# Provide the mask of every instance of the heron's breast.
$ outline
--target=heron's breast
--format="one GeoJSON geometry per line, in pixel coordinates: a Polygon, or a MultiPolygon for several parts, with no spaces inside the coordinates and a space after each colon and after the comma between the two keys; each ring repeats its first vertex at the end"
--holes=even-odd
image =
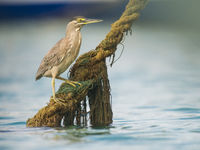
{"type": "Polygon", "coordinates": [[[81,40],[81,35],[80,35],[75,38],[79,38],[73,41],[75,42],[72,42],[70,49],[68,50],[66,56],[63,60],[58,66],[59,74],[65,72],[63,71],[67,70],[70,65],[74,62],[78,55],[80,50],[81,40]]]}

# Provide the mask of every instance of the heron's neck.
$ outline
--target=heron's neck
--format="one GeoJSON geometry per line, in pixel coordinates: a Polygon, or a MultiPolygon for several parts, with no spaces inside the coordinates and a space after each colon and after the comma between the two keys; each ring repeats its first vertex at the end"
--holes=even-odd
{"type": "Polygon", "coordinates": [[[81,27],[77,27],[75,26],[71,23],[70,22],[67,26],[66,31],[66,36],[69,36],[73,34],[73,35],[76,34],[80,34],[80,31],[81,27]]]}

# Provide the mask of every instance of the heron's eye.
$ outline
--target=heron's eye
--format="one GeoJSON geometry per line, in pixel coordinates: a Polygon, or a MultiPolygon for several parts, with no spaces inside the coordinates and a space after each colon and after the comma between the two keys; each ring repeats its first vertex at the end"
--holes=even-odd
{"type": "Polygon", "coordinates": [[[85,20],[86,19],[82,18],[81,17],[80,22],[85,22],[85,20]]]}

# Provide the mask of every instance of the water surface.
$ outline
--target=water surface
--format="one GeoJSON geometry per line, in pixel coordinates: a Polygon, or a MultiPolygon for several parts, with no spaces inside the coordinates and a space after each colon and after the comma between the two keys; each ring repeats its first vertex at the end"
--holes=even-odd
{"type": "MultiPolygon", "coordinates": [[[[0,150],[23,150],[28,149],[32,150],[53,149],[102,149],[139,149],[143,150],[147,149],[158,150],[162,149],[167,150],[171,149],[175,150],[179,149],[186,150],[199,150],[200,146],[200,70],[199,34],[193,29],[181,27],[171,27],[139,23],[134,26],[134,31],[132,36],[126,36],[124,44],[125,48],[122,56],[112,67],[108,67],[110,80],[112,89],[112,105],[114,116],[113,124],[109,127],[101,128],[94,128],[90,127],[86,128],[71,127],[65,128],[26,128],[25,124],[28,117],[31,117],[42,107],[46,105],[51,94],[51,84],[50,79],[44,78],[35,83],[34,79],[35,73],[40,62],[45,53],[64,35],[66,20],[34,20],[4,23],[0,23],[0,121],[0,150]]],[[[83,35],[83,43],[81,49],[81,53],[94,48],[103,39],[110,28],[109,23],[103,23],[85,27],[82,31],[83,35]]],[[[119,56],[123,46],[119,46],[115,57],[119,56]]],[[[59,88],[60,81],[56,81],[56,88],[59,88]]],[[[67,77],[67,72],[62,75],[67,77]]]]}

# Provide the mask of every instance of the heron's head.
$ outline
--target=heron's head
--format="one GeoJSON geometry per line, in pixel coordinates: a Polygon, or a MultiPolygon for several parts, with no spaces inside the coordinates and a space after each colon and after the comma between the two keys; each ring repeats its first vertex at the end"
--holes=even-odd
{"type": "Polygon", "coordinates": [[[76,28],[80,28],[84,25],[88,24],[101,22],[103,20],[95,19],[91,19],[80,16],[76,17],[74,17],[72,21],[76,28]]]}

